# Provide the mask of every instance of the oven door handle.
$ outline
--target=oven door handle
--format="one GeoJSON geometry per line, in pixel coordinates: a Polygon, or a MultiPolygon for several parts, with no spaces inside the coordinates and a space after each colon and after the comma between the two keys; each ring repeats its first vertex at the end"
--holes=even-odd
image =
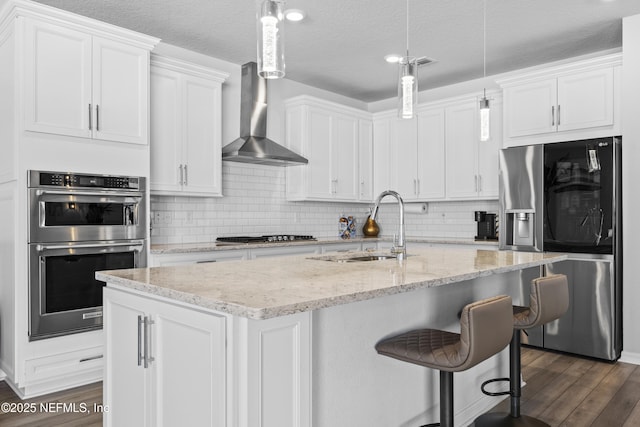
{"type": "Polygon", "coordinates": [[[96,202],[96,196],[100,202],[113,203],[123,203],[128,204],[140,202],[143,196],[139,193],[133,194],[115,194],[111,192],[69,192],[42,190],[38,190],[36,194],[38,202],[45,202],[49,201],[54,202],[96,202]]]}
{"type": "Polygon", "coordinates": [[[82,244],[64,245],[44,245],[40,244],[36,245],[36,250],[39,252],[52,250],[79,249],[104,248],[121,247],[128,247],[139,252],[143,249],[144,245],[144,240],[132,240],[125,242],[99,242],[82,244]]]}

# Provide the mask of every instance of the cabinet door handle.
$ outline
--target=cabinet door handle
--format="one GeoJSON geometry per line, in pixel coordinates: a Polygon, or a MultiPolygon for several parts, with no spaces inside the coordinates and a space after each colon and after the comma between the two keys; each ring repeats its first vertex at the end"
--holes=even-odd
{"type": "Polygon", "coordinates": [[[557,108],[557,125],[560,126],[561,122],[561,116],[560,109],[560,105],[558,105],[557,108]]]}
{"type": "Polygon", "coordinates": [[[88,119],[89,117],[88,124],[89,130],[92,130],[92,105],[90,104],[88,104],[88,119]]]}
{"type": "Polygon", "coordinates": [[[482,176],[480,175],[478,175],[478,192],[482,192],[482,176]]]}
{"type": "Polygon", "coordinates": [[[142,352],[142,348],[143,320],[143,316],[139,315],[137,316],[138,320],[138,326],[137,330],[138,334],[137,339],[138,337],[137,344],[137,351],[138,355],[137,362],[138,366],[141,366],[143,357],[142,352]]]}
{"type": "Polygon", "coordinates": [[[188,171],[187,166],[189,165],[184,165],[184,181],[183,185],[188,185],[188,171]]]}
{"type": "Polygon", "coordinates": [[[364,190],[365,182],[363,179],[360,183],[360,195],[363,196],[364,196],[364,190]]]}
{"type": "Polygon", "coordinates": [[[478,190],[478,175],[474,175],[474,186],[475,190],[473,191],[477,192],[478,190]]]}
{"type": "Polygon", "coordinates": [[[183,185],[183,166],[181,163],[179,166],[179,184],[182,185],[183,185]]]}
{"type": "Polygon", "coordinates": [[[413,180],[414,186],[414,195],[417,195],[417,179],[414,178],[413,180]]]}
{"type": "Polygon", "coordinates": [[[552,121],[551,125],[554,126],[555,126],[555,106],[552,106],[551,109],[551,115],[552,121]]]}
{"type": "Polygon", "coordinates": [[[143,360],[145,369],[149,367],[150,363],[154,361],[154,358],[150,355],[151,343],[151,339],[150,326],[154,323],[148,316],[144,316],[144,358],[143,360]]]}
{"type": "Polygon", "coordinates": [[[100,131],[100,126],[99,109],[99,105],[96,105],[96,131],[100,131]]]}

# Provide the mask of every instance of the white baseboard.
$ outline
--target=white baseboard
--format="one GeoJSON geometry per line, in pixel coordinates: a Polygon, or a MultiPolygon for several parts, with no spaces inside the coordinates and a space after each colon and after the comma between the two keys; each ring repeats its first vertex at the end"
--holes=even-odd
{"type": "Polygon", "coordinates": [[[626,351],[622,351],[621,356],[619,360],[621,362],[633,364],[638,365],[640,365],[640,353],[634,353],[626,351]]]}

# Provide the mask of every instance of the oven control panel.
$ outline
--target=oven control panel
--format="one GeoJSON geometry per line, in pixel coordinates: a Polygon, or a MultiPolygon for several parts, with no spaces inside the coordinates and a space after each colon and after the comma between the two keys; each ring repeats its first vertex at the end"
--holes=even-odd
{"type": "Polygon", "coordinates": [[[144,186],[140,182],[144,182],[144,178],[136,177],[118,176],[78,174],[58,172],[48,172],[30,171],[30,187],[48,186],[72,188],[88,188],[113,189],[144,190],[144,186]]]}

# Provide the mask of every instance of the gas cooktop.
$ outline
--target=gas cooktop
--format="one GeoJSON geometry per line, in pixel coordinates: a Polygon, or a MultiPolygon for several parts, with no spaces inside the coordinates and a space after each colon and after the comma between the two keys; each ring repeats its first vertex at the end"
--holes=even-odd
{"type": "Polygon", "coordinates": [[[309,241],[314,241],[317,239],[309,235],[286,235],[282,234],[282,235],[249,236],[240,236],[218,237],[216,241],[220,244],[261,243],[279,243],[304,240],[309,241]]]}

